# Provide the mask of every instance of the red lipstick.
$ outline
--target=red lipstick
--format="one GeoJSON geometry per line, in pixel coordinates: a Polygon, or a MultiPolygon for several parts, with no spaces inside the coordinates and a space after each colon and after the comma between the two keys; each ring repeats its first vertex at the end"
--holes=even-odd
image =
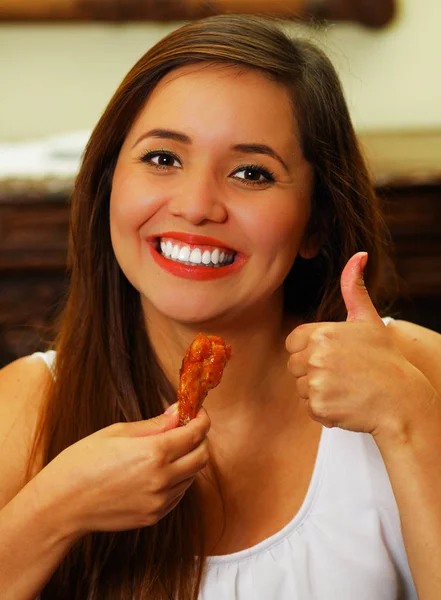
{"type": "Polygon", "coordinates": [[[147,238],[148,245],[152,256],[157,265],[169,273],[178,277],[200,281],[219,279],[235,273],[240,270],[246,261],[245,256],[229,247],[225,246],[225,243],[210,237],[183,233],[181,232],[165,232],[158,235],[147,238]],[[158,242],[160,238],[167,238],[167,237],[184,243],[190,246],[210,246],[236,253],[235,259],[233,263],[225,266],[215,267],[211,267],[196,265],[189,265],[164,257],[160,251],[158,242]]]}

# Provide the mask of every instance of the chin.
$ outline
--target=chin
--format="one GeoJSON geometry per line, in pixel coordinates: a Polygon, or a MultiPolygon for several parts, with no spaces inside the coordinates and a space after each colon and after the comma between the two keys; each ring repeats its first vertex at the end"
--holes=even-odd
{"type": "Polygon", "coordinates": [[[196,302],[192,301],[188,302],[176,295],[168,300],[164,299],[159,300],[144,298],[144,307],[147,315],[155,313],[164,318],[187,325],[191,325],[202,324],[217,320],[225,314],[225,309],[220,307],[209,306],[200,299],[196,302]]]}

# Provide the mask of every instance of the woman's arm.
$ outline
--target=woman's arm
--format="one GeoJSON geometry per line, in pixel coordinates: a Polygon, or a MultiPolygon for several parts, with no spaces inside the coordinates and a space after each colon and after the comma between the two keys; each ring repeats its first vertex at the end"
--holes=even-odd
{"type": "Polygon", "coordinates": [[[60,504],[56,506],[49,502],[43,502],[37,491],[38,475],[20,491],[0,512],[0,600],[34,600],[38,595],[79,536],[73,531],[69,531],[70,516],[60,504]]]}
{"type": "Polygon", "coordinates": [[[421,326],[406,321],[398,320],[389,322],[388,329],[395,343],[407,360],[408,360],[426,376],[441,396],[441,334],[421,326]]]}
{"type": "Polygon", "coordinates": [[[377,438],[376,441],[386,466],[400,513],[403,535],[409,562],[420,600],[439,600],[441,596],[441,335],[419,326],[402,321],[395,321],[388,326],[396,344],[407,359],[426,376],[433,386],[435,394],[432,404],[425,415],[419,415],[414,427],[402,432],[395,438],[377,438]]]}
{"type": "Polygon", "coordinates": [[[29,451],[35,431],[38,415],[45,397],[45,390],[52,380],[45,364],[37,357],[25,357],[12,363],[0,371],[0,600],[34,600],[77,538],[67,533],[66,526],[69,522],[69,515],[62,515],[62,506],[51,506],[49,502],[44,503],[37,493],[39,475],[25,486],[25,476],[29,451]]]}
{"type": "Polygon", "coordinates": [[[328,427],[339,427],[347,430],[372,434],[379,448],[386,466],[401,516],[403,534],[409,562],[420,600],[439,600],[441,594],[441,335],[421,327],[398,320],[386,327],[377,312],[364,285],[362,274],[367,257],[365,253],[357,253],[347,263],[341,277],[341,291],[347,310],[347,321],[338,323],[311,323],[298,326],[287,338],[286,345],[289,354],[288,367],[295,378],[299,397],[306,400],[311,417],[328,427]]]}
{"type": "Polygon", "coordinates": [[[113,424],[82,439],[65,449],[43,468],[25,485],[24,476],[39,407],[44,397],[44,379],[47,375],[33,359],[26,358],[0,370],[0,600],[34,600],[76,540],[91,532],[135,529],[155,524],[177,505],[197,475],[206,465],[209,459],[207,434],[210,426],[208,415],[203,408],[186,427],[178,427],[179,416],[175,405],[164,414],[146,421],[113,424]]]}

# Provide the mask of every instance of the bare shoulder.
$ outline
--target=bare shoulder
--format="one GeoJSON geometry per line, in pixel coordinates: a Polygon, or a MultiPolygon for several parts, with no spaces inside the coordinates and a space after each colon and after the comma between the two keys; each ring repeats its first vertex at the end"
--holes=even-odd
{"type": "Polygon", "coordinates": [[[390,323],[388,326],[396,343],[405,357],[422,372],[423,372],[436,388],[441,391],[441,334],[429,329],[407,321],[397,320],[390,323]]]}
{"type": "Polygon", "coordinates": [[[29,453],[35,433],[39,413],[52,381],[52,376],[43,360],[37,356],[27,356],[17,360],[0,370],[0,509],[22,488],[25,482],[25,475],[29,453]]]}

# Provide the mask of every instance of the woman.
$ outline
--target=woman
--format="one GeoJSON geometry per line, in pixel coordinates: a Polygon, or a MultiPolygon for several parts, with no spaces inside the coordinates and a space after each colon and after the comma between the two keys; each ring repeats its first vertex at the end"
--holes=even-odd
{"type": "Polygon", "coordinates": [[[289,40],[275,21],[243,16],[217,16],[186,25],[159,42],[129,71],[91,136],[73,194],[70,255],[71,284],[54,352],[23,358],[4,369],[0,376],[2,450],[0,532],[0,579],[4,597],[19,600],[57,598],[93,599],[290,598],[416,598],[414,581],[421,600],[438,597],[441,531],[441,477],[437,460],[441,423],[440,335],[409,323],[383,321],[379,315],[387,258],[384,228],[335,72],[321,52],[304,40],[289,40]],[[180,364],[186,348],[198,332],[223,336],[234,350],[220,385],[210,393],[197,418],[180,428],[174,403],[180,364]]]}

